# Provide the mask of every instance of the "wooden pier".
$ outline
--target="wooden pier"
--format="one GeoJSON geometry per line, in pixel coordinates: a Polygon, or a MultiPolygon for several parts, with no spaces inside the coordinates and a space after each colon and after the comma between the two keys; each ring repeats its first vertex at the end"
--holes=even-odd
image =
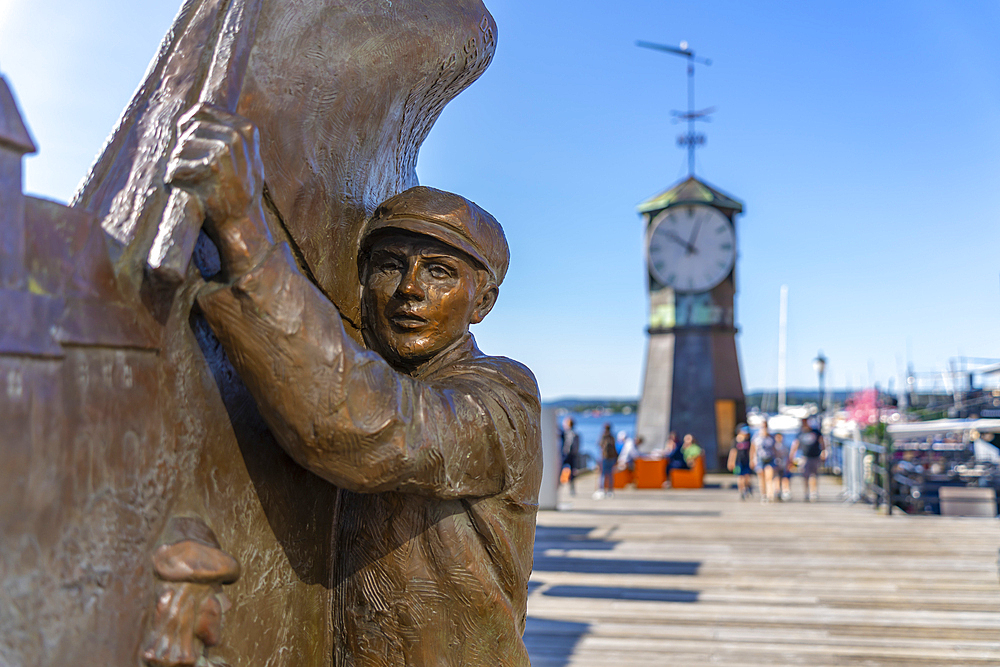
{"type": "Polygon", "coordinates": [[[728,476],[710,477],[717,487],[695,490],[618,491],[613,499],[592,500],[593,479],[579,479],[575,498],[560,491],[561,511],[540,512],[525,638],[534,667],[770,666],[907,666],[1000,665],[1000,587],[997,562],[1000,533],[996,519],[877,514],[869,505],[847,505],[837,501],[838,485],[824,479],[820,503],[802,503],[801,480],[795,479],[793,502],[769,504],[739,500],[728,476]]]}

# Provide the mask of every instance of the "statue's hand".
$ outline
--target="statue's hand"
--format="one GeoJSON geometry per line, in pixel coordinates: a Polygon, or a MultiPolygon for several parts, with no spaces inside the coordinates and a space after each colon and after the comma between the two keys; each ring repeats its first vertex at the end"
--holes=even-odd
{"type": "Polygon", "coordinates": [[[204,229],[219,249],[224,271],[228,277],[238,276],[252,268],[271,244],[262,209],[263,167],[260,155],[259,134],[255,126],[247,119],[206,104],[198,104],[180,118],[179,127],[180,137],[167,165],[166,180],[172,186],[181,188],[193,195],[203,208],[205,218],[204,229]]]}
{"type": "Polygon", "coordinates": [[[206,650],[220,643],[224,612],[230,607],[228,597],[222,592],[224,584],[234,583],[240,575],[240,566],[236,559],[221,549],[212,531],[198,519],[177,518],[168,525],[168,543],[160,546],[153,553],[153,568],[157,578],[155,609],[141,651],[141,656],[145,664],[151,667],[204,667],[223,664],[208,658],[206,650]]]}
{"type": "Polygon", "coordinates": [[[246,218],[254,206],[259,206],[262,192],[263,168],[260,157],[259,136],[255,126],[246,119],[205,104],[199,104],[183,115],[179,122],[180,137],[168,163],[166,177],[167,182],[176,187],[181,187],[197,197],[203,206],[207,220],[206,230],[222,231],[226,226],[246,218]]]}

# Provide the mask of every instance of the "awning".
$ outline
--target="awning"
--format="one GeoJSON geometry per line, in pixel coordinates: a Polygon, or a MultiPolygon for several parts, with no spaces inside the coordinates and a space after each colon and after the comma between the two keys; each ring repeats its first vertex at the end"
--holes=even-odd
{"type": "Polygon", "coordinates": [[[890,424],[887,428],[888,433],[894,436],[923,437],[949,433],[964,433],[975,429],[981,433],[1000,433],[1000,419],[978,419],[974,420],[952,419],[943,419],[923,422],[902,423],[890,424]]]}

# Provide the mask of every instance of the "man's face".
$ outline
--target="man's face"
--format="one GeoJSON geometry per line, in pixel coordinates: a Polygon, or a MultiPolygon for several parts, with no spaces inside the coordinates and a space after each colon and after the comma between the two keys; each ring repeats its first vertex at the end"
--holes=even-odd
{"type": "Polygon", "coordinates": [[[365,335],[367,344],[394,365],[412,369],[439,353],[464,335],[470,324],[480,322],[493,306],[497,292],[496,287],[486,284],[485,273],[460,251],[429,237],[398,232],[385,235],[375,241],[365,265],[362,297],[365,316],[365,335]]]}

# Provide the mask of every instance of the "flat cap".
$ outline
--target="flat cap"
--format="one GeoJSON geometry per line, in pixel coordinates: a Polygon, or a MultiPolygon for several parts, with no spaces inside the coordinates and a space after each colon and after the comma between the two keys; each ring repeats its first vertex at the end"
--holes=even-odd
{"type": "Polygon", "coordinates": [[[389,229],[397,229],[428,236],[438,240],[471,256],[490,272],[498,285],[502,283],[509,265],[509,249],[502,227],[494,217],[473,202],[455,194],[423,186],[416,186],[394,196],[380,204],[366,226],[361,238],[362,257],[370,246],[376,232],[389,229]]]}

